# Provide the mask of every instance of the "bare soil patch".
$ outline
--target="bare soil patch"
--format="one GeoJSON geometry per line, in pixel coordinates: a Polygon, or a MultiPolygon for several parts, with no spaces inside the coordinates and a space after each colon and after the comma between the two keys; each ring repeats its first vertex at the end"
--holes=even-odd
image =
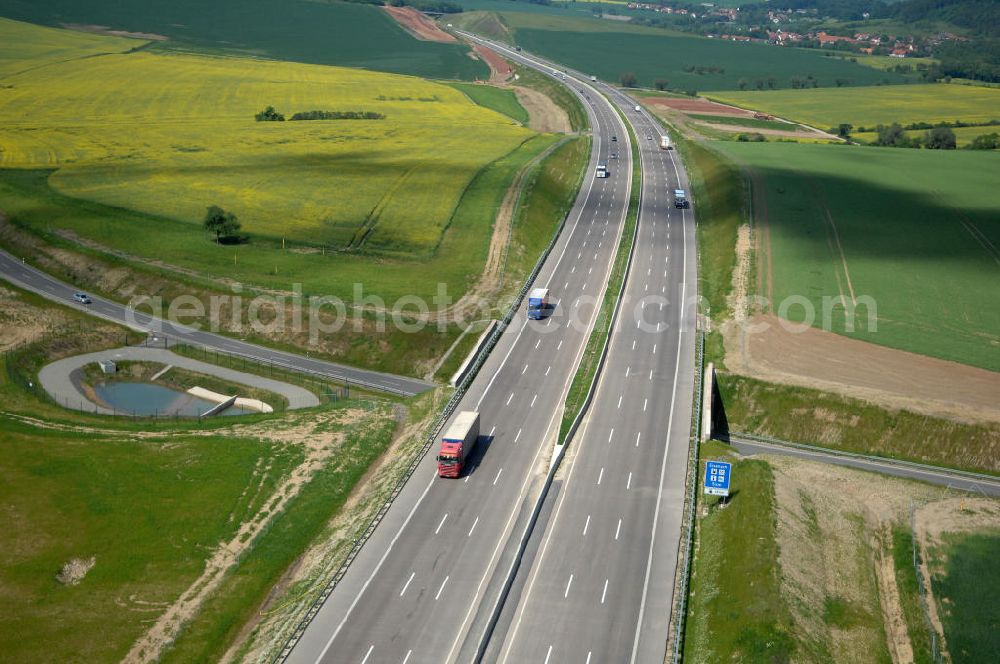
{"type": "Polygon", "coordinates": [[[491,73],[489,82],[494,85],[503,86],[509,79],[512,72],[510,64],[499,54],[495,51],[485,46],[478,44],[473,44],[473,51],[489,66],[491,73]]]}
{"type": "Polygon", "coordinates": [[[645,97],[641,100],[646,105],[689,113],[724,115],[752,118],[753,113],[744,109],[715,102],[700,98],[645,97]]]}
{"type": "Polygon", "coordinates": [[[78,558],[74,558],[70,560],[64,565],[56,576],[56,580],[60,583],[67,586],[74,586],[79,584],[96,563],[96,557],[92,557],[86,559],[78,558]]]}
{"type": "Polygon", "coordinates": [[[418,39],[428,41],[452,43],[458,41],[455,37],[443,30],[426,16],[412,7],[397,7],[387,6],[383,7],[405,30],[418,39]]]}
{"type": "Polygon", "coordinates": [[[838,660],[855,662],[878,661],[878,652],[885,648],[896,663],[912,662],[913,652],[896,581],[891,546],[891,524],[906,523],[911,500],[937,505],[950,493],[945,489],[836,466],[789,458],[766,456],[774,471],[777,530],[782,590],[787,597],[797,629],[797,638],[804,646],[803,661],[813,661],[815,653],[836,652],[838,660]],[[847,625],[830,624],[825,618],[825,605],[830,597],[844,603],[858,619],[847,625]]]}
{"type": "Polygon", "coordinates": [[[792,332],[789,323],[772,314],[757,314],[745,326],[730,322],[723,326],[726,352],[726,366],[731,371],[763,380],[784,383],[833,392],[847,396],[864,399],[889,408],[905,409],[966,422],[1000,422],[1000,373],[867,343],[815,328],[792,332]]]}
{"type": "Polygon", "coordinates": [[[544,133],[571,133],[572,129],[567,113],[546,95],[538,91],[524,87],[516,86],[512,88],[517,96],[519,102],[529,114],[529,127],[533,130],[544,133]]]}

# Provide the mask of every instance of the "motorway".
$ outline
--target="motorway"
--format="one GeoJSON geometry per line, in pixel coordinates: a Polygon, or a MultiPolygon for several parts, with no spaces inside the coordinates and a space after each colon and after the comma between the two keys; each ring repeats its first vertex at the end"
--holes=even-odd
{"type": "Polygon", "coordinates": [[[360,369],[269,348],[164,320],[110,300],[94,297],[92,304],[86,305],[76,302],[72,295],[80,289],[56,279],[0,249],[0,276],[11,283],[36,293],[48,299],[98,317],[142,331],[157,334],[176,342],[193,344],[259,361],[378,390],[408,396],[418,394],[432,388],[435,384],[417,379],[360,369]]]}
{"type": "Polygon", "coordinates": [[[500,621],[505,636],[493,638],[485,661],[510,662],[664,662],[679,542],[690,436],[693,392],[696,276],[694,221],[692,211],[672,207],[673,189],[690,189],[676,153],[659,149],[660,126],[644,111],[636,112],[632,102],[609,87],[601,86],[625,111],[636,132],[641,152],[643,187],[637,237],[620,316],[611,337],[608,356],[589,415],[553,485],[547,528],[538,530],[532,566],[518,572],[522,577],[500,621]]]}
{"type": "Polygon", "coordinates": [[[479,410],[483,431],[471,461],[471,471],[461,480],[437,479],[434,456],[429,453],[288,658],[293,662],[378,662],[437,663],[472,660],[481,633],[482,607],[492,607],[500,593],[497,570],[506,570],[514,554],[511,533],[520,533],[544,474],[559,425],[562,404],[592,326],[624,225],[631,185],[631,149],[626,129],[607,101],[583,81],[571,87],[582,98],[593,128],[593,148],[586,178],[560,238],[533,285],[550,287],[555,306],[549,318],[529,322],[522,307],[472,384],[458,410],[479,410]],[[597,162],[610,164],[611,177],[596,180],[593,176],[597,162]],[[612,150],[621,156],[613,161],[608,158],[612,150]]]}

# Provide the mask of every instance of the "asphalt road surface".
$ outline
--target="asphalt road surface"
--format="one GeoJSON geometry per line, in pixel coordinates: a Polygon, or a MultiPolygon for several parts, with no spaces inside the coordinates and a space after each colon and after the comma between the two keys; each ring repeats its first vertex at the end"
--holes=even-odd
{"type": "Polygon", "coordinates": [[[784,446],[736,437],[730,437],[726,442],[738,450],[740,454],[747,456],[758,454],[776,454],[870,471],[902,478],[926,482],[959,490],[972,492],[990,496],[1000,496],[1000,478],[897,461],[857,455],[847,456],[812,448],[784,446]]]}
{"type": "Polygon", "coordinates": [[[408,396],[415,395],[434,387],[433,383],[411,378],[354,368],[322,360],[305,357],[292,353],[271,349],[213,333],[170,322],[130,308],[117,302],[94,297],[92,303],[87,305],[76,302],[72,297],[79,289],[56,279],[0,249],[0,276],[13,284],[34,292],[46,298],[95,316],[139,330],[163,335],[176,342],[198,345],[251,359],[378,390],[408,396]]]}
{"type": "Polygon", "coordinates": [[[406,662],[410,664],[470,661],[481,633],[482,607],[491,607],[499,594],[500,580],[514,552],[510,534],[519,533],[536,493],[558,430],[562,403],[586,341],[622,231],[631,185],[631,154],[628,134],[609,103],[585,82],[570,86],[583,99],[594,129],[593,149],[586,179],[555,248],[533,285],[548,287],[556,307],[546,319],[529,322],[522,307],[473,383],[458,410],[479,410],[482,435],[471,459],[472,471],[459,480],[437,479],[434,453],[428,454],[381,524],[289,656],[291,662],[406,662]],[[598,161],[611,165],[610,178],[592,177],[598,161]],[[610,150],[621,155],[618,160],[608,160],[610,150]]]}
{"type": "Polygon", "coordinates": [[[677,153],[659,148],[661,128],[645,111],[634,112],[634,103],[603,84],[600,88],[620,105],[634,128],[640,148],[644,178],[638,232],[620,317],[611,336],[608,359],[586,422],[572,442],[553,489],[548,525],[535,531],[536,547],[530,566],[524,565],[500,622],[504,632],[493,638],[485,661],[511,662],[663,662],[673,597],[691,427],[697,287],[693,209],[674,208],[673,189],[689,187],[677,153]]]}

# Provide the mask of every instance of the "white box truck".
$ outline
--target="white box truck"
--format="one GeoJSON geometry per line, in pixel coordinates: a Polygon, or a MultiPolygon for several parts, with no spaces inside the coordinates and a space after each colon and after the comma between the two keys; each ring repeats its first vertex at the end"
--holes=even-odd
{"type": "Polygon", "coordinates": [[[660,141],[659,145],[661,149],[667,150],[671,149],[671,145],[669,136],[665,135],[660,136],[660,141]]]}
{"type": "Polygon", "coordinates": [[[549,289],[545,288],[535,288],[529,293],[528,300],[528,319],[542,319],[547,312],[548,307],[549,289]]]}

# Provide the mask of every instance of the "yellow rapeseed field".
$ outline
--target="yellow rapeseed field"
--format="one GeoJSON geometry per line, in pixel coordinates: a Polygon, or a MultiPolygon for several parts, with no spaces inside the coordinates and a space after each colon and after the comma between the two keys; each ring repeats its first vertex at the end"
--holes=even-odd
{"type": "Polygon", "coordinates": [[[0,168],[56,169],[49,183],[63,194],[200,224],[207,205],[218,205],[237,214],[247,232],[339,247],[362,239],[365,249],[408,257],[426,255],[437,245],[462,192],[481,167],[509,152],[533,134],[497,113],[475,105],[455,89],[416,78],[333,67],[155,51],[123,52],[143,42],[60,31],[2,20],[0,30],[0,112],[0,168]],[[253,115],[270,105],[287,116],[300,111],[372,111],[386,115],[385,120],[352,120],[256,122],[253,115]]]}
{"type": "Polygon", "coordinates": [[[896,122],[905,125],[916,122],[951,122],[957,120],[968,122],[982,122],[1000,118],[1000,89],[959,85],[937,84],[902,85],[743,92],[727,91],[705,94],[713,99],[768,113],[825,129],[844,123],[867,127],[896,122]]]}

